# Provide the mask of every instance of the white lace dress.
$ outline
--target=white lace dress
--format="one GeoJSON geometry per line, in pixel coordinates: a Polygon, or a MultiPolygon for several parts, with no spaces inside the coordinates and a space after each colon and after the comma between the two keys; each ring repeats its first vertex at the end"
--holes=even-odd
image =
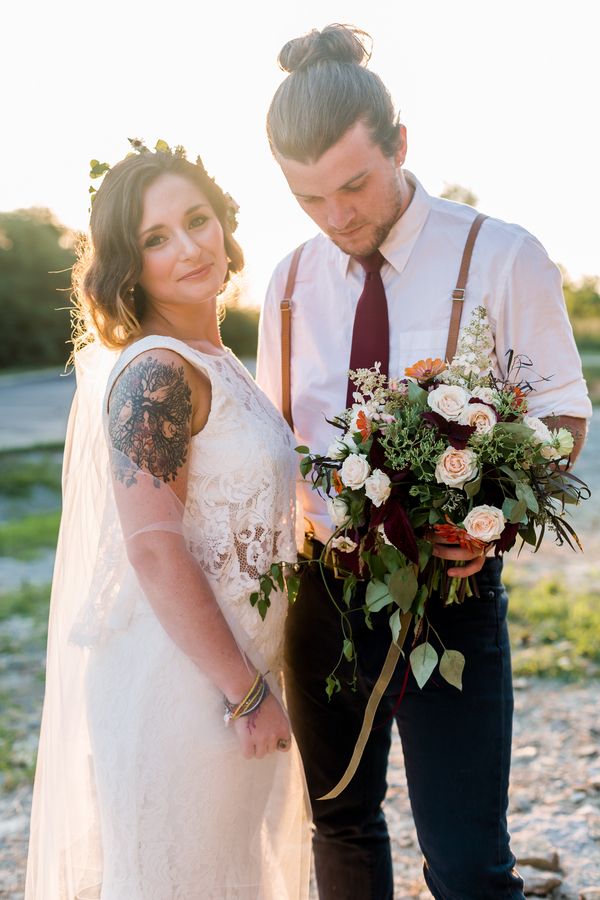
{"type": "MultiPolygon", "coordinates": [[[[102,539],[109,553],[69,639],[82,645],[85,656],[86,768],[88,784],[79,791],[88,795],[95,813],[85,829],[66,828],[65,870],[51,877],[58,883],[44,886],[39,865],[32,864],[26,897],[62,900],[97,898],[104,900],[304,900],[308,895],[309,840],[306,793],[297,749],[252,760],[243,759],[234,730],[224,725],[222,694],[167,635],[142,591],[118,541],[102,539]]],[[[188,491],[182,522],[189,548],[209,580],[219,604],[240,646],[261,670],[269,669],[272,688],[277,692],[287,600],[277,594],[264,622],[248,601],[259,577],[274,560],[294,558],[293,507],[296,464],[291,431],[234,355],[207,356],[174,339],[150,337],[132,344],[120,357],[109,378],[107,394],[116,378],[138,353],[161,346],[173,350],[208,375],[212,388],[211,411],[205,428],[191,440],[188,491]]],[[[36,828],[44,831],[43,815],[36,828]]]]}

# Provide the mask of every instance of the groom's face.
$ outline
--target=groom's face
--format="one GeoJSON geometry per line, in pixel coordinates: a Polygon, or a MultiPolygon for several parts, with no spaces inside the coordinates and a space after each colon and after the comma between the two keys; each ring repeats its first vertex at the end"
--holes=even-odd
{"type": "Polygon", "coordinates": [[[403,201],[400,169],[406,154],[406,134],[402,126],[400,146],[393,157],[385,156],[379,146],[373,142],[369,130],[360,120],[315,162],[304,163],[278,156],[278,160],[290,188],[301,206],[325,234],[342,250],[351,255],[363,256],[371,253],[381,245],[402,212],[403,201]]]}

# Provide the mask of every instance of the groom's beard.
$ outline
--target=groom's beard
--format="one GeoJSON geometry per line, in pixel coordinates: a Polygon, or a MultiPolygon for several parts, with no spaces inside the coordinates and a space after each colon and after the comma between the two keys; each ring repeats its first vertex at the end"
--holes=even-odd
{"type": "Polygon", "coordinates": [[[346,238],[338,232],[326,231],[327,235],[339,249],[351,256],[368,256],[379,248],[384,242],[405,209],[409,204],[410,198],[403,204],[404,198],[399,182],[394,178],[389,184],[390,189],[386,197],[385,207],[381,209],[377,221],[370,220],[363,223],[354,241],[351,234],[346,238]]]}

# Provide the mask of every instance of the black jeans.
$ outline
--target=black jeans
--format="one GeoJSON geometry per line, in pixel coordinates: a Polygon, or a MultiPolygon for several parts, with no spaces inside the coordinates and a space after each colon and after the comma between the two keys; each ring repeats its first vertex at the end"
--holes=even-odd
{"type": "MultiPolygon", "coordinates": [[[[480,597],[467,598],[462,605],[445,607],[436,598],[429,602],[428,617],[447,648],[462,651],[466,658],[462,692],[447,684],[436,669],[422,691],[410,673],[405,694],[395,716],[402,743],[411,807],[424,860],[424,877],[433,896],[439,900],[523,900],[523,882],[514,870],[515,859],[510,850],[506,820],[513,705],[510,651],[506,624],[507,596],[500,582],[501,561],[488,560],[478,578],[480,597]]],[[[394,707],[405,677],[405,660],[401,659],[380,707],[357,774],[339,797],[328,801],[316,801],[336,784],[347,766],[359,732],[366,700],[380,672],[392,635],[384,612],[375,615],[373,631],[367,630],[361,612],[351,614],[359,662],[359,689],[355,693],[345,687],[328,702],[324,681],[340,656],[341,642],[338,615],[326,592],[316,563],[304,567],[299,595],[288,616],[286,634],[286,692],[293,728],[303,757],[316,827],[314,850],[320,900],[390,900],[394,894],[389,837],[381,805],[387,788],[386,775],[394,707]]],[[[341,582],[329,577],[329,587],[341,604],[341,582]]],[[[410,631],[404,648],[409,650],[413,638],[410,631]]],[[[349,678],[350,663],[342,674],[349,678]]]]}

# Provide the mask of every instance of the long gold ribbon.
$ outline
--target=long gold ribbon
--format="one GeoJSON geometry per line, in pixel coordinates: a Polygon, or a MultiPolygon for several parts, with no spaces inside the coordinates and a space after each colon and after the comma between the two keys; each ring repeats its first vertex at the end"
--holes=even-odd
{"type": "Polygon", "coordinates": [[[373,726],[375,714],[382,697],[390,681],[402,651],[412,617],[412,613],[400,613],[401,626],[397,641],[392,641],[380,674],[367,703],[360,732],[350,761],[342,777],[335,787],[324,796],[317,798],[319,800],[328,800],[337,797],[349,784],[357,769],[373,726]]]}

